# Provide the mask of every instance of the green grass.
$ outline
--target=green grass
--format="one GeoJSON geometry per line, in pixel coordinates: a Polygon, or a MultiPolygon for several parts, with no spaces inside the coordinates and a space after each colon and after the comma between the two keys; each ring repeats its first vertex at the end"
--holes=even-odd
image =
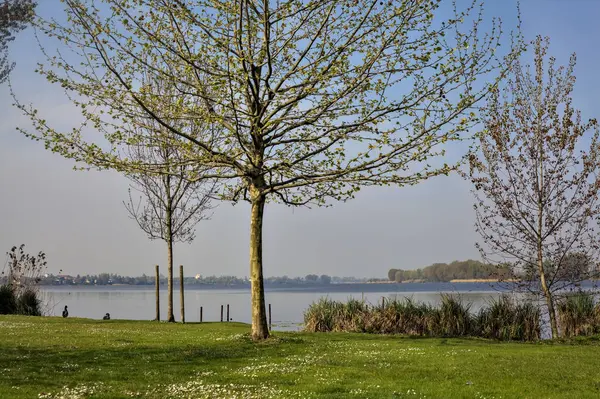
{"type": "Polygon", "coordinates": [[[262,343],[254,343],[248,338],[249,326],[237,323],[171,324],[137,321],[70,319],[44,317],[0,316],[0,398],[120,398],[135,397],[156,398],[473,398],[600,398],[600,340],[596,337],[574,340],[561,343],[504,343],[477,339],[408,338],[397,336],[338,333],[276,333],[274,338],[262,343]]]}

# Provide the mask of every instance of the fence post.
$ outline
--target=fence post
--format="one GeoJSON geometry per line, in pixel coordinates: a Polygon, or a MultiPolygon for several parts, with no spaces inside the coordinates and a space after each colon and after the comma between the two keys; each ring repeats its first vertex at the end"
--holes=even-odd
{"type": "Polygon", "coordinates": [[[221,317],[220,321],[223,322],[223,305],[221,305],[221,317]]]}
{"type": "Polygon", "coordinates": [[[230,320],[230,307],[228,303],[227,306],[227,317],[226,321],[229,322],[230,320]]]}
{"type": "Polygon", "coordinates": [[[155,285],[156,305],[156,321],[160,321],[160,307],[159,288],[160,280],[159,269],[159,265],[155,265],[155,285]]]}
{"type": "Polygon", "coordinates": [[[272,328],[272,324],[271,311],[271,304],[268,304],[268,312],[269,312],[268,316],[269,328],[269,332],[272,328]]]}
{"type": "Polygon", "coordinates": [[[203,308],[201,305],[200,310],[200,319],[199,319],[201,323],[203,320],[203,308]]]}
{"type": "Polygon", "coordinates": [[[182,323],[185,323],[185,315],[184,294],[184,280],[183,265],[180,265],[180,294],[181,314],[181,319],[182,323]]]}

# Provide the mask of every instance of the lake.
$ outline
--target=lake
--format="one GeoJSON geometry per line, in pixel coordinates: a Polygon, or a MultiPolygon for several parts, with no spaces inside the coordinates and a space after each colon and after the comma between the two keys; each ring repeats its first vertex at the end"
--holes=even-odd
{"type": "MultiPolygon", "coordinates": [[[[371,303],[381,303],[382,297],[393,298],[411,297],[417,301],[435,304],[440,301],[440,292],[460,294],[464,301],[473,303],[472,308],[475,312],[491,299],[500,295],[499,287],[484,283],[414,283],[392,284],[333,284],[325,286],[301,287],[266,287],[266,303],[272,305],[272,314],[273,328],[279,330],[299,329],[303,321],[303,313],[310,304],[324,297],[345,302],[348,298],[363,299],[371,303]]],[[[49,315],[60,315],[64,306],[68,306],[70,317],[101,319],[107,311],[113,319],[153,320],[155,316],[155,292],[153,286],[44,286],[42,290],[42,299],[49,315]]],[[[249,288],[237,289],[215,289],[190,285],[185,291],[186,322],[199,322],[200,306],[203,306],[203,321],[219,321],[221,305],[230,305],[230,317],[235,321],[250,323],[250,292],[249,288]]],[[[160,290],[161,312],[161,320],[165,320],[167,304],[167,290],[162,285],[160,290]]],[[[179,290],[174,290],[174,312],[176,320],[180,320],[179,290]]]]}

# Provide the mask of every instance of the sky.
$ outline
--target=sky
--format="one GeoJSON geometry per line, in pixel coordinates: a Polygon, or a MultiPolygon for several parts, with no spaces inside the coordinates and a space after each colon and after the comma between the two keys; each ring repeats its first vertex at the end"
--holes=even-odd
{"type": "MultiPolygon", "coordinates": [[[[335,203],[331,208],[291,208],[274,204],[267,204],[264,226],[264,272],[266,276],[302,276],[310,274],[385,278],[389,268],[414,269],[438,262],[480,258],[474,244],[479,238],[474,229],[474,215],[469,184],[455,175],[436,178],[413,187],[392,187],[363,189],[352,202],[335,203]]],[[[24,242],[29,253],[46,252],[49,273],[90,274],[105,272],[126,275],[153,274],[155,263],[166,269],[166,247],[163,241],[150,241],[128,216],[122,201],[127,198],[128,180],[114,171],[90,172],[74,171],[72,162],[45,150],[41,143],[32,142],[16,130],[16,126],[29,127],[28,121],[13,104],[7,84],[0,87],[0,253],[24,242]]],[[[530,41],[538,34],[551,37],[550,54],[556,57],[559,64],[566,64],[572,51],[577,53],[574,105],[581,110],[584,118],[600,117],[600,76],[597,72],[600,56],[597,40],[600,35],[600,0],[521,0],[523,34],[530,41]]],[[[175,264],[184,264],[185,274],[248,276],[249,205],[220,203],[211,220],[199,222],[196,240],[191,244],[177,244],[175,248],[175,264]]],[[[22,32],[12,46],[10,56],[18,64],[11,77],[12,86],[20,101],[31,103],[59,127],[77,126],[78,117],[60,90],[35,73],[36,62],[44,60],[32,31],[22,32]]],[[[516,0],[486,0],[486,17],[500,16],[508,28],[516,24],[516,0]]],[[[37,11],[44,15],[53,15],[60,6],[59,0],[44,0],[37,11]]]]}

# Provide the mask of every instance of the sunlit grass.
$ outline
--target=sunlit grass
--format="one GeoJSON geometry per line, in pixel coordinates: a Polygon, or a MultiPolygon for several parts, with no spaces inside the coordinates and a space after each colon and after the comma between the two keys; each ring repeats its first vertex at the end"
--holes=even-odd
{"type": "Polygon", "coordinates": [[[235,323],[173,324],[138,321],[72,319],[11,316],[1,316],[0,324],[0,398],[284,398],[600,398],[600,341],[594,338],[558,343],[516,344],[474,339],[409,338],[398,336],[337,333],[278,333],[266,342],[253,343],[249,338],[247,325],[235,323]]]}

